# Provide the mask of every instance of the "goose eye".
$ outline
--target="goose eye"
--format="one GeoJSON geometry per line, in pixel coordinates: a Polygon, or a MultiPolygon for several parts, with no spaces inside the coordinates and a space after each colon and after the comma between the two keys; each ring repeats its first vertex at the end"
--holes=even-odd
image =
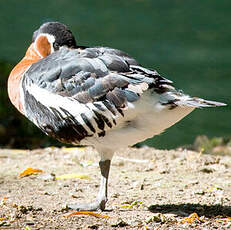
{"type": "Polygon", "coordinates": [[[59,50],[59,44],[56,42],[55,41],[53,45],[54,49],[55,50],[59,50]]]}

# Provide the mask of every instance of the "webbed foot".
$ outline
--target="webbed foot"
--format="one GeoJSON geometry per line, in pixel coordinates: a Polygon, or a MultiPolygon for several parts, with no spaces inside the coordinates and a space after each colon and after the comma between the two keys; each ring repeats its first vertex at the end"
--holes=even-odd
{"type": "Polygon", "coordinates": [[[69,204],[68,203],[67,208],[70,209],[78,211],[91,211],[102,210],[102,211],[104,210],[106,205],[106,201],[104,200],[100,201],[96,201],[91,203],[83,203],[69,204]]]}
{"type": "Polygon", "coordinates": [[[101,180],[100,187],[96,201],[91,203],[86,203],[68,204],[66,208],[71,209],[79,211],[87,211],[104,210],[106,205],[107,199],[107,191],[108,179],[110,167],[111,160],[106,160],[102,161],[102,159],[99,163],[101,174],[101,180]]]}

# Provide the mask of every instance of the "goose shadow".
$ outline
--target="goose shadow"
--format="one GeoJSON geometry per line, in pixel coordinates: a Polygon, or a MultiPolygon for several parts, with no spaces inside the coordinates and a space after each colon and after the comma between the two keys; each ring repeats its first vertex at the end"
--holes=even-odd
{"type": "Polygon", "coordinates": [[[168,204],[160,205],[154,204],[156,205],[150,205],[148,208],[149,211],[155,213],[162,213],[164,214],[169,213],[176,214],[176,215],[184,217],[190,215],[190,214],[195,212],[200,216],[210,217],[221,216],[225,217],[230,216],[231,216],[231,206],[224,206],[219,204],[215,205],[208,205],[185,203],[187,204],[168,204]]]}

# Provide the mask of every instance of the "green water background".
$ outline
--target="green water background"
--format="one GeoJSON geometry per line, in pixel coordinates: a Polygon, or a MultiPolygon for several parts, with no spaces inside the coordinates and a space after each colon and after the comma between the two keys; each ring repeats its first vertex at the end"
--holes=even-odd
{"type": "MultiPolygon", "coordinates": [[[[173,148],[192,143],[197,135],[206,135],[210,137],[219,136],[231,136],[230,107],[231,101],[230,97],[231,75],[231,1],[225,0],[161,0],[157,1],[145,0],[104,0],[100,1],[84,0],[54,0],[42,1],[32,0],[28,1],[24,0],[1,0],[0,5],[0,61],[15,64],[22,58],[31,41],[33,31],[38,28],[41,23],[48,21],[59,21],[69,26],[75,35],[79,45],[96,46],[105,46],[117,48],[125,51],[137,59],[143,66],[153,68],[166,77],[174,81],[176,87],[191,95],[213,100],[229,103],[226,108],[199,109],[159,136],[146,141],[145,144],[161,148],[173,148]]],[[[35,129],[29,122],[25,122],[25,135],[31,135],[31,129],[35,129]]],[[[0,86],[0,90],[5,92],[5,81],[0,86]]],[[[13,108],[12,113],[19,117],[21,116],[13,108]]],[[[7,111],[0,103],[0,111],[7,111]]],[[[7,128],[6,122],[2,119],[0,122],[7,128]]],[[[4,106],[11,106],[8,101],[4,106]]]]}

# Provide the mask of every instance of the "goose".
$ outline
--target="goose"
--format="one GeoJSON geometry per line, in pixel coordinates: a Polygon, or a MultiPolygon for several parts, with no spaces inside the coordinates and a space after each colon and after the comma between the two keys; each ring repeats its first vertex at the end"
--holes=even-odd
{"type": "Polygon", "coordinates": [[[196,108],[224,106],[224,103],[217,102],[189,96],[174,88],[172,82],[159,74],[156,70],[143,67],[132,57],[120,50],[107,47],[87,47],[78,45],[73,34],[66,25],[58,22],[48,22],[43,24],[33,34],[32,41],[23,58],[13,69],[8,79],[8,92],[10,100],[17,110],[25,116],[47,135],[53,137],[61,142],[76,145],[93,146],[98,152],[100,156],[99,166],[101,174],[101,180],[98,194],[94,202],[90,202],[66,205],[68,208],[76,210],[104,210],[107,202],[108,179],[111,161],[114,153],[124,147],[131,146],[161,133],[182,119],[196,108]]]}

